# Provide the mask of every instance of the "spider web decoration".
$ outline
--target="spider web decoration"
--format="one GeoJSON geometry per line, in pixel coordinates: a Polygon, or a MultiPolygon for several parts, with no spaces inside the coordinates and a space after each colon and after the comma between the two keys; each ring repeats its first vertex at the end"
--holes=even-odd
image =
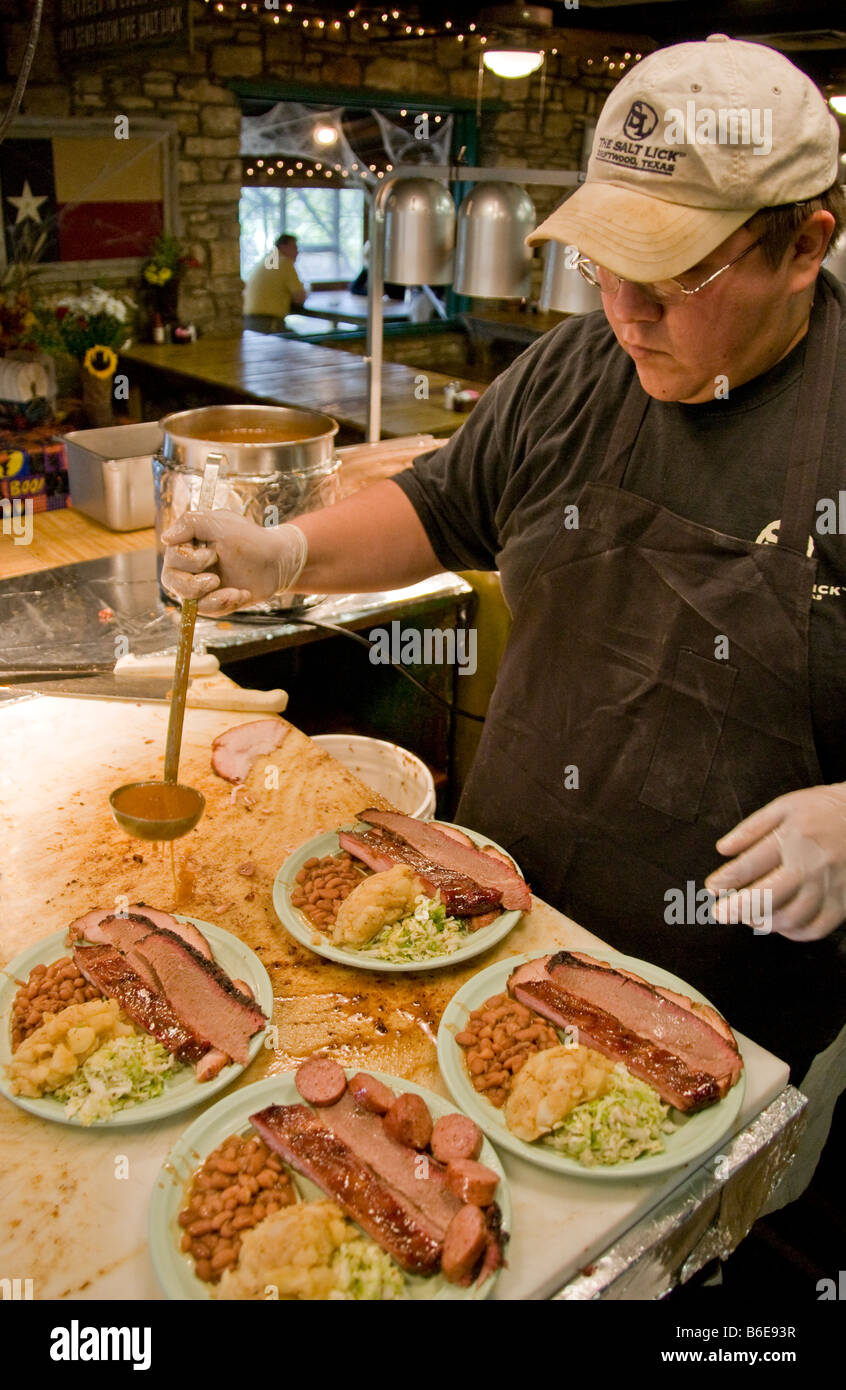
{"type": "MultiPolygon", "coordinates": [[[[343,125],[344,107],[320,108],[285,100],[261,115],[242,117],[241,154],[252,157],[271,157],[283,155],[313,162],[320,161],[346,178],[351,186],[362,188],[369,194],[379,183],[379,176],[368,167],[367,153],[372,158],[372,151],[357,150],[349,141],[343,125]],[[337,132],[337,140],[329,146],[317,142],[316,131],[322,127],[331,127],[337,132]]],[[[432,118],[415,117],[412,131],[391,121],[378,111],[371,109],[370,114],[378,126],[387,160],[395,166],[402,163],[424,164],[445,164],[449,162],[453,123],[453,116],[444,116],[439,124],[432,118]]]]}

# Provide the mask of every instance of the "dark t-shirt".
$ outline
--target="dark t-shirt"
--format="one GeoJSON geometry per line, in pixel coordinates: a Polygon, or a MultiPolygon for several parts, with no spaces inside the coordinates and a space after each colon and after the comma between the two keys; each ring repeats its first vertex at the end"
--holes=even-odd
{"type": "MultiPolygon", "coordinates": [[[[542,337],[496,380],[450,443],[394,478],[413,503],[439,559],[447,569],[499,569],[506,601],[514,614],[532,570],[584,485],[595,477],[635,369],[617,343],[602,311],[566,321],[542,337]]],[[[713,402],[689,405],[651,400],[623,479],[623,487],[692,521],[747,540],[773,543],[776,532],[807,338],[770,371],[713,402]]],[[[812,544],[819,563],[810,624],[811,715],[825,782],[846,781],[846,493],[846,457],[846,288],[824,271],[844,310],[839,357],[827,423],[819,486],[820,499],[830,499],[825,521],[815,520],[812,544]],[[840,533],[825,533],[833,507],[843,515],[840,533]]],[[[819,332],[818,301],[812,313],[809,334],[819,332]]]]}

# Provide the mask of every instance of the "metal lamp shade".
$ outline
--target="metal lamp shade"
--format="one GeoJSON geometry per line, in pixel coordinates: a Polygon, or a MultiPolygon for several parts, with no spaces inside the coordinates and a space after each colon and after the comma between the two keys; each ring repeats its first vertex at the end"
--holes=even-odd
{"type": "Polygon", "coordinates": [[[514,299],[527,298],[530,292],[530,268],[533,250],[525,245],[525,237],[535,228],[536,218],[534,204],[526,191],[515,184],[491,181],[477,184],[466,197],[459,210],[457,243],[455,292],[473,297],[514,299]]]}
{"type": "Polygon", "coordinates": [[[398,181],[391,191],[385,208],[385,227],[386,241],[384,278],[387,282],[403,285],[443,285],[452,282],[455,239],[455,206],[449,190],[435,179],[411,178],[398,181]]]}
{"type": "Polygon", "coordinates": [[[551,310],[570,313],[585,313],[601,307],[601,293],[585,281],[575,267],[569,263],[574,257],[574,248],[550,239],[544,247],[544,269],[538,308],[545,312],[551,310]]]}

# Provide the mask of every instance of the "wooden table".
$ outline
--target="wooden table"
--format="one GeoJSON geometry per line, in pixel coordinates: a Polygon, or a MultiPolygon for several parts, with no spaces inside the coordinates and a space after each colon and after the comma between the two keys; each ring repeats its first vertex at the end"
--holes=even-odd
{"type": "MultiPolygon", "coordinates": [[[[351,443],[364,437],[367,420],[367,364],[363,356],[313,344],[245,330],[242,334],[219,338],[203,338],[193,345],[135,345],[121,356],[130,377],[131,389],[154,389],[164,381],[208,388],[209,400],[253,401],[313,409],[333,415],[345,433],[342,442],[351,443]]],[[[382,435],[395,438],[418,432],[444,437],[456,432],[465,417],[443,407],[443,389],[454,377],[385,361],[382,374],[382,435]]],[[[486,385],[462,378],[462,386],[484,392],[486,385]]]]}
{"type": "MultiPolygon", "coordinates": [[[[346,322],[357,324],[366,324],[368,320],[368,295],[355,295],[348,291],[330,290],[312,291],[307,297],[304,305],[298,307],[294,313],[303,316],[330,320],[335,323],[346,322]]],[[[386,296],[383,302],[383,316],[386,321],[408,321],[410,316],[405,301],[392,300],[386,296]]]]}
{"type": "MultiPolygon", "coordinates": [[[[256,951],[271,976],[276,1034],[228,1091],[294,1069],[305,1056],[324,1049],[347,1066],[380,1069],[447,1093],[436,1062],[435,1036],[441,1012],[456,990],[478,970],[515,954],[602,947],[595,937],[538,899],[505,941],[469,963],[428,973],[388,976],[338,965],[312,953],[284,931],[274,913],[271,895],[274,876],[288,854],[310,837],[353,819],[374,794],[292,726],[278,751],[258,761],[239,796],[210,770],[210,744],[219,733],[254,716],[187,710],[180,775],[206,796],[205,817],[176,848],[178,865],[188,858],[196,879],[192,899],[180,909],[231,932],[256,951]],[[278,780],[265,775],[268,763],[278,768],[278,780]],[[254,868],[249,878],[238,871],[247,862],[254,868]]],[[[122,782],[161,775],[167,710],[160,706],[36,697],[0,704],[0,783],[6,790],[0,821],[4,850],[0,895],[0,960],[5,961],[94,905],[120,901],[120,894],[168,909],[174,906],[170,855],[126,837],[108,815],[107,793],[122,782]]],[[[199,1110],[139,1128],[75,1128],[46,1123],[0,1097],[0,1272],[33,1279],[33,1298],[141,1300],[160,1297],[149,1253],[147,1206],[162,1161],[199,1110]]],[[[496,1299],[547,1298],[665,1200],[680,1201],[677,1229],[692,1218],[698,1243],[720,1204],[712,1164],[702,1161],[657,1178],[597,1182],[551,1173],[502,1151],[514,1209],[508,1264],[493,1293],[496,1299]],[[708,1201],[687,1191],[696,1179],[712,1184],[708,1201]]],[[[787,1066],[741,1037],[748,1072],[739,1131],[783,1091],[787,1066]]],[[[750,1222],[767,1196],[772,1154],[746,1128],[737,1141],[747,1171],[761,1160],[750,1222]]],[[[727,1135],[718,1147],[731,1170],[733,1149],[727,1135]]]]}

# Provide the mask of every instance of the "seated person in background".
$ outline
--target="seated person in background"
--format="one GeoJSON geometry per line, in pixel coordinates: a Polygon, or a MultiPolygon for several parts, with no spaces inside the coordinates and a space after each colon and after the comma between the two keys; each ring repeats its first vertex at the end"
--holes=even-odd
{"type": "Polygon", "coordinates": [[[246,328],[268,333],[284,331],[286,317],[293,307],[300,307],[304,304],[307,292],[295,269],[298,248],[295,236],[283,233],[275,242],[276,256],[265,256],[253,269],[246,283],[243,296],[244,322],[246,328]]]}

